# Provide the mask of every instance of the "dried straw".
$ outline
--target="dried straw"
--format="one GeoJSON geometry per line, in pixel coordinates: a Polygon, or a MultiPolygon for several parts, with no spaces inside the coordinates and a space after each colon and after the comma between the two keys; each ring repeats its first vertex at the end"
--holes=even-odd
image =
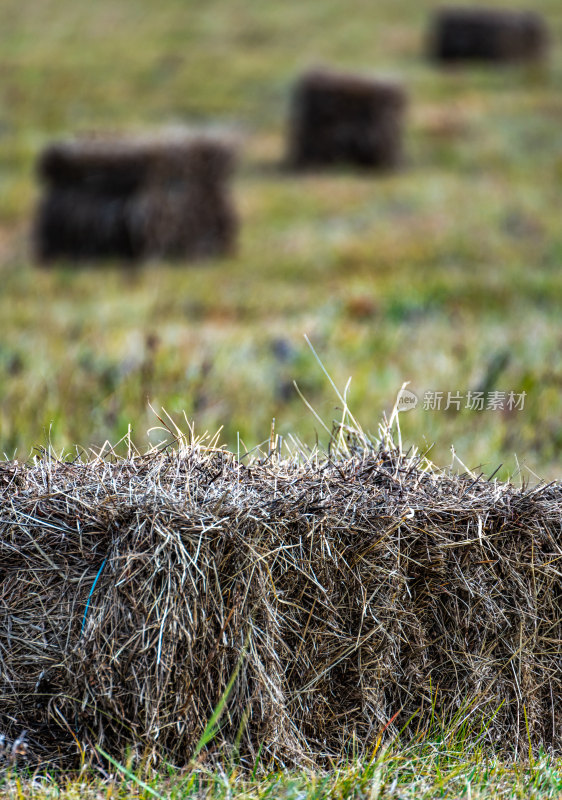
{"type": "Polygon", "coordinates": [[[216,135],[175,132],[156,136],[121,138],[82,138],[51,143],[40,155],[37,167],[44,190],[35,218],[34,235],[36,255],[43,263],[58,259],[87,260],[118,258],[136,260],[151,258],[189,259],[210,258],[228,255],[234,251],[238,229],[238,221],[228,185],[236,160],[234,142],[216,135]]]}
{"type": "Polygon", "coordinates": [[[479,6],[456,6],[437,9],[431,17],[430,48],[431,56],[439,61],[449,62],[470,60],[494,62],[540,61],[546,58],[549,47],[549,30],[544,18],[536,12],[493,8],[484,8],[479,6]]]}
{"type": "Polygon", "coordinates": [[[403,85],[394,81],[382,80],[355,73],[340,72],[324,68],[316,68],[303,73],[293,89],[289,125],[288,148],[288,163],[297,170],[347,164],[366,169],[394,169],[403,163],[404,118],[407,105],[407,95],[403,85]]]}
{"type": "Polygon", "coordinates": [[[362,434],[341,428],[328,454],[297,452],[283,459],[275,452],[249,463],[208,442],[196,441],[123,458],[97,456],[66,463],[46,453],[29,464],[0,463],[0,733],[13,740],[26,728],[28,749],[36,761],[74,762],[80,752],[92,758],[97,744],[118,757],[131,747],[140,755],[154,754],[176,764],[187,764],[231,677],[236,676],[216,735],[205,752],[227,758],[237,749],[243,764],[252,764],[261,746],[262,765],[316,764],[373,746],[383,727],[398,712],[385,735],[394,735],[414,713],[406,735],[421,735],[433,711],[445,718],[464,708],[473,720],[487,719],[481,735],[496,750],[528,749],[528,740],[559,752],[562,729],[562,593],[560,580],[562,499],[560,485],[520,489],[478,476],[444,474],[416,455],[401,453],[388,437],[370,445],[362,434]]]}

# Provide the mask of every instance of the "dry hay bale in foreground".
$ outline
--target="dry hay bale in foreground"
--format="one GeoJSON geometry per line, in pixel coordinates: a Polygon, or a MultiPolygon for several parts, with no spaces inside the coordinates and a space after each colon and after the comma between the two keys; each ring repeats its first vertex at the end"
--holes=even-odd
{"type": "Polygon", "coordinates": [[[345,164],[366,168],[394,169],[402,162],[404,115],[406,104],[406,94],[402,86],[393,82],[377,80],[366,76],[317,69],[305,73],[298,82],[293,92],[289,136],[289,164],[296,168],[306,168],[345,164]]]}
{"type": "Polygon", "coordinates": [[[473,7],[443,8],[434,14],[430,38],[430,48],[432,57],[440,61],[459,61],[466,60],[503,61],[536,60],[545,56],[548,44],[548,30],[544,20],[538,13],[473,7]]]}
{"type": "Polygon", "coordinates": [[[522,489],[477,477],[442,474],[422,460],[361,441],[328,457],[269,459],[246,466],[225,450],[194,445],[121,460],[62,463],[46,456],[29,465],[6,462],[0,465],[0,732],[12,741],[26,728],[29,757],[73,762],[79,742],[91,758],[96,744],[121,757],[129,745],[138,753],[154,753],[178,765],[186,762],[231,678],[235,678],[218,733],[209,746],[211,757],[228,757],[238,736],[242,764],[252,764],[261,745],[263,766],[321,763],[355,749],[370,750],[386,723],[397,715],[386,733],[394,734],[415,714],[405,736],[421,735],[433,713],[445,719],[459,711],[492,751],[528,753],[528,742],[562,752],[562,592],[560,576],[562,505],[561,485],[522,489]]]}
{"type": "Polygon", "coordinates": [[[119,258],[137,260],[153,257],[181,259],[215,257],[230,254],[234,248],[238,225],[228,186],[235,159],[233,145],[215,136],[186,134],[153,138],[113,139],[88,138],[50,144],[38,161],[38,174],[46,189],[37,211],[34,232],[36,255],[41,262],[62,258],[79,259],[119,258]]]}

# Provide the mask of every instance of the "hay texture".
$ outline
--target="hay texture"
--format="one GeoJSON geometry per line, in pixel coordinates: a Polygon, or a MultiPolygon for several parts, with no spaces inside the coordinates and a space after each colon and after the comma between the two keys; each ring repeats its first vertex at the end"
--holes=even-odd
{"type": "Polygon", "coordinates": [[[143,139],[86,139],[55,143],[46,148],[38,161],[38,174],[44,186],[44,194],[37,211],[34,232],[36,256],[42,263],[58,259],[97,259],[118,258],[128,260],[153,258],[193,259],[223,256],[234,251],[238,222],[227,185],[236,160],[232,144],[213,136],[196,136],[187,134],[143,139]]]}
{"type": "Polygon", "coordinates": [[[436,12],[433,18],[430,36],[430,46],[431,56],[438,61],[454,61],[473,60],[506,62],[542,59],[546,54],[548,43],[548,30],[544,19],[535,12],[514,11],[476,7],[444,8],[436,12]]]}
{"type": "Polygon", "coordinates": [[[359,75],[316,69],[303,75],[294,88],[290,118],[288,163],[295,168],[315,168],[343,164],[366,168],[392,169],[401,164],[403,159],[403,132],[406,95],[402,86],[392,82],[382,81],[359,75]]]}
{"type": "Polygon", "coordinates": [[[11,742],[26,728],[29,758],[74,761],[82,748],[93,759],[95,744],[122,757],[128,745],[139,754],[154,753],[176,764],[186,764],[230,679],[234,679],[217,734],[206,750],[211,756],[228,757],[236,746],[243,763],[251,767],[261,745],[262,766],[325,763],[329,757],[372,748],[383,727],[394,717],[385,735],[393,735],[414,714],[404,736],[421,735],[434,713],[446,719],[460,710],[494,751],[528,753],[528,731],[533,745],[562,752],[562,607],[561,558],[562,491],[559,485],[523,490],[480,477],[444,475],[423,461],[382,445],[371,447],[351,433],[347,449],[321,455],[266,459],[246,465],[224,450],[198,444],[122,459],[95,458],[66,464],[45,455],[29,465],[3,463],[0,468],[0,732],[11,742]]]}

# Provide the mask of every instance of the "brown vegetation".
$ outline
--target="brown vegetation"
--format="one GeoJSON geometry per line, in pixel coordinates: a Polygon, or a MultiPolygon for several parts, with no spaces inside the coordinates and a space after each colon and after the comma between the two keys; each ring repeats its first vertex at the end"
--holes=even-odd
{"type": "Polygon", "coordinates": [[[548,43],[548,32],[545,21],[538,13],[483,8],[479,7],[443,8],[434,15],[430,40],[431,55],[438,60],[446,61],[479,60],[500,62],[504,61],[535,60],[545,56],[548,43]]]}
{"type": "Polygon", "coordinates": [[[237,222],[227,184],[234,165],[234,150],[227,142],[208,136],[175,136],[156,139],[115,140],[94,138],[52,144],[43,152],[38,165],[39,176],[47,188],[38,209],[35,227],[36,252],[39,260],[120,258],[137,260],[150,257],[179,258],[214,257],[231,253],[235,244],[237,222]]]}
{"type": "Polygon", "coordinates": [[[290,121],[289,144],[289,161],[292,166],[300,168],[347,164],[365,168],[393,168],[401,164],[403,153],[403,120],[406,103],[406,93],[401,85],[364,76],[317,69],[303,75],[294,89],[290,121]]]}
{"type": "Polygon", "coordinates": [[[98,457],[66,464],[46,454],[30,465],[0,464],[1,508],[0,547],[0,731],[12,740],[27,728],[30,758],[72,760],[83,747],[91,756],[97,743],[116,755],[128,746],[185,764],[232,677],[236,678],[211,750],[228,756],[237,742],[244,763],[251,763],[262,744],[262,764],[319,763],[355,748],[371,748],[385,725],[395,717],[387,732],[395,732],[414,715],[406,736],[428,727],[432,707],[443,719],[464,709],[493,750],[512,751],[531,742],[559,751],[562,728],[562,600],[559,572],[562,499],[559,486],[519,489],[471,474],[458,477],[437,471],[421,458],[402,454],[390,442],[372,447],[361,434],[350,431],[330,453],[281,459],[275,453],[246,465],[224,450],[198,444],[121,459],[98,457]]]}

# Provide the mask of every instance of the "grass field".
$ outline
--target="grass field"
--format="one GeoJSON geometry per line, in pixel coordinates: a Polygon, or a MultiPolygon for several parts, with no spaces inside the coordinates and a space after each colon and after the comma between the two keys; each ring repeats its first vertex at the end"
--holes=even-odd
{"type": "MultiPolygon", "coordinates": [[[[562,431],[562,335],[559,323],[562,294],[560,202],[562,183],[562,8],[558,0],[534,0],[533,9],[544,12],[554,36],[549,66],[440,70],[423,57],[430,0],[310,0],[250,3],[239,0],[96,0],[4,0],[0,5],[0,317],[0,452],[25,459],[34,447],[51,443],[57,449],[117,442],[132,424],[134,440],[143,447],[156,420],[149,406],[193,419],[198,431],[224,429],[224,439],[236,448],[239,435],[248,449],[268,437],[273,416],[278,430],[312,442],[322,432],[292,386],[294,380],[327,425],[337,414],[335,398],[304,339],[306,333],[338,386],[352,376],[349,404],[365,429],[375,432],[382,413],[390,411],[404,380],[421,399],[426,391],[461,392],[478,389],[527,392],[523,411],[429,411],[419,407],[400,417],[404,441],[428,449],[439,464],[451,462],[451,444],[464,464],[505,476],[558,478],[562,431]],[[32,169],[40,148],[54,137],[76,132],[145,130],[165,124],[201,124],[226,127],[241,140],[241,163],[233,188],[243,227],[236,259],[194,265],[151,263],[132,269],[118,264],[77,269],[72,263],[39,270],[30,260],[29,228],[38,192],[32,169]],[[409,89],[408,163],[400,173],[378,177],[345,171],[302,177],[282,171],[288,101],[293,81],[303,67],[318,62],[393,75],[403,80],[409,89]]],[[[280,776],[239,787],[239,797],[558,797],[562,791],[560,769],[542,757],[528,768],[488,763],[483,753],[434,745],[415,752],[388,752],[381,762],[327,775],[280,776]]],[[[65,796],[149,796],[148,790],[92,783],[72,787],[65,796]]],[[[7,778],[0,785],[0,794],[11,797],[56,795],[55,790],[7,778]]],[[[208,796],[231,797],[235,791],[228,775],[211,780],[208,796]]],[[[194,785],[176,795],[205,790],[194,785]]],[[[165,782],[156,791],[173,791],[165,782]]]]}
{"type": "Polygon", "coordinates": [[[520,461],[545,478],[556,475],[562,432],[562,361],[558,320],[562,291],[559,197],[562,180],[561,10],[556,0],[534,3],[548,18],[555,40],[549,68],[439,70],[425,61],[423,50],[430,2],[353,2],[353,14],[344,0],[249,4],[234,0],[139,2],[4,1],[0,9],[0,246],[2,339],[0,345],[0,444],[7,456],[27,457],[32,447],[51,441],[56,448],[116,442],[131,426],[141,446],[155,419],[147,404],[195,419],[198,430],[225,428],[226,441],[253,446],[267,437],[274,416],[279,430],[313,438],[316,424],[291,385],[294,379],[324,420],[334,417],[334,399],[304,340],[306,332],[339,386],[353,376],[350,403],[365,428],[375,430],[383,410],[389,410],[404,379],[421,398],[428,389],[465,393],[478,387],[527,393],[524,411],[416,411],[401,416],[405,437],[448,464],[452,443],[465,464],[512,475],[520,461]],[[236,259],[195,265],[148,264],[131,272],[120,265],[78,270],[71,263],[41,272],[29,263],[29,225],[37,190],[33,176],[34,159],[45,141],[77,131],[137,130],[176,123],[226,125],[242,140],[242,163],[233,188],[244,226],[236,259]],[[303,66],[318,62],[394,75],[406,82],[410,95],[407,168],[382,178],[344,172],[303,177],[281,172],[288,99],[292,82],[303,66]]]}
{"type": "Polygon", "coordinates": [[[274,771],[265,778],[248,777],[232,767],[216,772],[201,768],[181,774],[141,776],[122,765],[104,779],[88,771],[79,776],[58,783],[42,776],[31,779],[11,773],[0,778],[0,797],[12,800],[35,798],[46,800],[52,798],[106,800],[113,798],[128,798],[184,800],[188,798],[207,798],[213,800],[319,800],[326,798],[333,800],[381,800],[386,797],[401,800],[428,800],[432,798],[482,800],[505,798],[520,798],[524,800],[545,800],[562,796],[562,772],[558,763],[543,755],[531,764],[507,766],[476,748],[471,750],[461,739],[454,742],[439,741],[421,746],[389,749],[368,762],[357,761],[323,773],[274,771]]]}

